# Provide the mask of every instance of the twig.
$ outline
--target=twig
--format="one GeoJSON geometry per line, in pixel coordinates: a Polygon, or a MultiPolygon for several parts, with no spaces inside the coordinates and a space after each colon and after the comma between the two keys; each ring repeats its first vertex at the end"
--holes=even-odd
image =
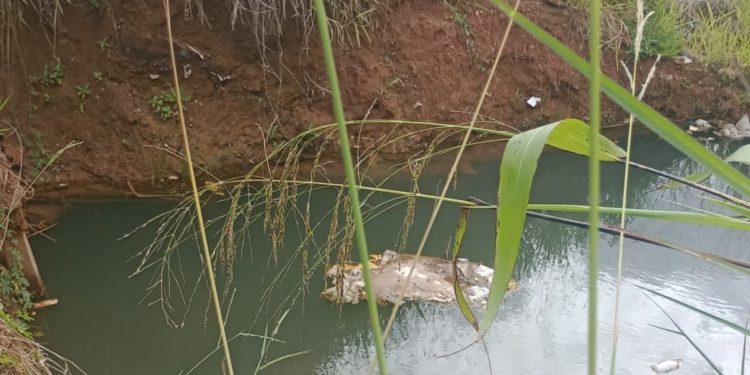
{"type": "Polygon", "coordinates": [[[173,79],[175,87],[175,94],[177,101],[179,120],[182,135],[183,143],[189,174],[200,235],[206,272],[208,277],[216,318],[229,375],[234,375],[234,370],[225,330],[224,320],[221,309],[221,305],[218,294],[212,261],[205,228],[202,211],[191,154],[190,146],[184,114],[174,49],[171,24],[169,0],[163,0],[168,38],[173,79]]]}

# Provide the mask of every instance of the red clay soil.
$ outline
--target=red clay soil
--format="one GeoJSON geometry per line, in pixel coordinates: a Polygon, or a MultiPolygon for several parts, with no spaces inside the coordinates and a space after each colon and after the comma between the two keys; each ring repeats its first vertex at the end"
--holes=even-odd
{"type": "MultiPolygon", "coordinates": [[[[181,161],[154,147],[167,145],[179,151],[182,145],[176,120],[162,121],[147,102],[153,96],[170,87],[170,69],[161,1],[109,0],[107,9],[96,13],[87,6],[64,3],[55,49],[64,67],[64,82],[60,87],[46,88],[29,82],[29,76],[40,76],[45,65],[53,62],[50,28],[40,27],[33,11],[26,12],[28,25],[19,32],[18,53],[0,76],[3,97],[12,95],[10,106],[1,114],[3,123],[18,128],[25,147],[23,160],[27,173],[39,159],[74,140],[85,142],[65,153],[37,186],[37,198],[51,197],[65,188],[65,195],[83,197],[111,189],[126,191],[129,183],[145,191],[183,187],[184,171],[181,161]],[[89,84],[92,92],[80,114],[75,86],[89,84]],[[105,38],[111,47],[102,51],[98,43],[105,38]],[[98,83],[94,78],[94,72],[101,72],[106,79],[98,83]],[[171,175],[181,176],[177,182],[167,178],[171,175]]],[[[254,37],[248,26],[230,27],[229,14],[223,2],[206,7],[210,27],[185,18],[181,0],[172,11],[179,66],[190,65],[191,75],[182,81],[183,92],[193,98],[188,104],[189,129],[194,155],[202,165],[220,176],[239,176],[264,154],[262,138],[275,126],[272,138],[287,139],[313,124],[332,123],[321,49],[313,33],[308,50],[302,47],[299,29],[290,19],[282,37],[283,54],[269,53],[268,63],[277,76],[264,72],[254,37]]],[[[489,4],[462,6],[471,26],[468,38],[443,1],[415,0],[394,5],[360,46],[337,44],[336,55],[348,118],[419,119],[456,123],[468,121],[487,75],[484,67],[490,66],[508,19],[489,4]]],[[[587,94],[586,80],[523,30],[514,27],[482,113],[523,129],[567,117],[585,117],[587,94]],[[541,105],[533,110],[524,103],[531,95],[543,98],[541,105]]],[[[645,101],[675,121],[704,116],[736,120],[745,110],[739,84],[697,64],[679,65],[667,58],[659,66],[645,101]]],[[[525,0],[521,11],[581,54],[585,54],[585,18],[582,13],[535,0],[525,0]]],[[[605,72],[625,84],[626,76],[610,50],[605,56],[605,72]]],[[[17,167],[21,162],[17,138],[6,134],[1,145],[17,167]]],[[[427,135],[406,139],[391,152],[402,153],[427,143],[427,135]]],[[[609,102],[603,109],[606,123],[622,122],[626,115],[609,102]]],[[[384,128],[366,129],[363,139],[377,137],[384,128]]],[[[620,51],[619,58],[629,58],[627,51],[620,51]]],[[[642,66],[650,67],[652,60],[646,59],[642,66]]]]}

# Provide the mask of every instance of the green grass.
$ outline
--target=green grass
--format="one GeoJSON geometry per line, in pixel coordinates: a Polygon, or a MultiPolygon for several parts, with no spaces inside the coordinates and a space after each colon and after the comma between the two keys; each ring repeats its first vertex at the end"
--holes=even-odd
{"type": "MultiPolygon", "coordinates": [[[[171,91],[162,91],[158,94],[153,96],[149,101],[149,103],[157,115],[164,121],[171,119],[178,114],[178,106],[176,93],[174,89],[169,90],[171,91]]],[[[181,94],[183,106],[192,99],[191,97],[181,94]]]]}
{"type": "Polygon", "coordinates": [[[724,12],[714,11],[710,9],[700,12],[696,16],[696,25],[690,33],[687,43],[687,48],[691,53],[701,57],[706,64],[714,64],[725,67],[734,67],[746,70],[750,67],[750,2],[738,1],[735,6],[724,12]]]}
{"type": "MultiPolygon", "coordinates": [[[[654,13],[649,19],[644,29],[643,40],[641,48],[641,53],[646,56],[651,56],[662,55],[668,57],[673,57],[681,54],[686,44],[685,24],[683,11],[677,3],[673,0],[651,0],[646,2],[646,12],[653,11],[654,13]]],[[[631,31],[635,28],[631,26],[631,31]]]]}
{"type": "Polygon", "coordinates": [[[50,66],[46,64],[43,70],[41,81],[44,87],[60,86],[64,83],[64,70],[63,66],[59,60],[50,66]]]}

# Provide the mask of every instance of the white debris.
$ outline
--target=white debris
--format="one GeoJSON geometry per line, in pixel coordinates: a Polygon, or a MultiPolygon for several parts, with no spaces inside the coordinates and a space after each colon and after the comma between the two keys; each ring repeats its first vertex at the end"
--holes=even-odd
{"type": "Polygon", "coordinates": [[[542,100],[540,97],[532,96],[526,102],[530,107],[535,108],[542,100]]]}
{"type": "Polygon", "coordinates": [[[149,74],[149,78],[152,80],[156,80],[160,78],[159,74],[149,74]]]}
{"type": "Polygon", "coordinates": [[[678,64],[690,64],[694,61],[692,59],[686,56],[678,56],[674,58],[674,61],[678,64]]]}
{"type": "Polygon", "coordinates": [[[192,69],[190,64],[185,64],[181,67],[183,67],[183,75],[184,79],[189,79],[192,73],[192,69]]]}
{"type": "Polygon", "coordinates": [[[176,175],[170,175],[166,178],[171,181],[175,181],[179,180],[179,177],[176,175]]]}
{"type": "Polygon", "coordinates": [[[491,281],[494,274],[494,270],[493,269],[486,266],[479,264],[474,270],[475,274],[486,279],[486,280],[491,281]]]}
{"type": "Polygon", "coordinates": [[[702,119],[699,119],[695,121],[695,125],[690,127],[692,128],[695,127],[697,132],[705,132],[710,130],[713,126],[707,121],[702,119]]]}
{"type": "Polygon", "coordinates": [[[480,303],[485,302],[489,294],[489,288],[475,285],[473,285],[468,288],[468,292],[466,293],[468,296],[469,302],[474,303],[480,303]]]}
{"type": "Polygon", "coordinates": [[[399,255],[397,252],[391,250],[387,250],[383,252],[383,253],[380,260],[380,265],[382,266],[388,263],[399,255]]]}
{"type": "Polygon", "coordinates": [[[651,368],[655,373],[659,374],[668,373],[674,371],[678,369],[682,366],[683,359],[674,359],[672,360],[667,360],[651,366],[651,368]]]}
{"type": "Polygon", "coordinates": [[[746,114],[735,124],[725,122],[720,125],[721,130],[714,133],[720,136],[734,140],[741,140],[746,138],[750,138],[750,117],[746,114]]]}
{"type": "Polygon", "coordinates": [[[220,83],[224,83],[227,81],[231,80],[233,78],[229,75],[222,75],[217,73],[211,72],[209,73],[214,76],[219,82],[220,83]]]}
{"type": "MultiPolygon", "coordinates": [[[[453,286],[455,276],[452,262],[448,259],[424,256],[415,262],[415,256],[411,254],[404,254],[386,250],[382,255],[372,254],[369,260],[373,289],[378,302],[385,303],[396,303],[413,265],[414,273],[404,296],[405,300],[441,303],[455,303],[455,294],[453,286]]],[[[347,262],[342,265],[334,265],[326,271],[327,278],[331,280],[330,287],[321,293],[321,297],[335,303],[348,303],[355,304],[366,298],[360,263],[347,262]]],[[[477,305],[484,305],[489,294],[489,288],[494,271],[490,268],[464,258],[457,260],[458,279],[465,296],[469,303],[477,305]]],[[[517,288],[516,280],[511,280],[507,290],[513,290],[517,288]]]]}

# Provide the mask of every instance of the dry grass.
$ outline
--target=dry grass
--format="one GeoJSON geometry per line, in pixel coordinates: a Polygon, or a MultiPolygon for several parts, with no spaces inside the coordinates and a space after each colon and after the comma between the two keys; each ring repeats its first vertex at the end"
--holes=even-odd
{"type": "Polygon", "coordinates": [[[43,346],[24,336],[15,331],[6,325],[4,321],[0,319],[0,373],[7,375],[41,375],[64,374],[84,374],[86,373],[75,365],[75,364],[63,357],[50,351],[43,346]]]}
{"type": "MultiPolygon", "coordinates": [[[[272,253],[267,267],[274,270],[259,288],[264,288],[255,322],[265,313],[278,317],[302,293],[315,270],[350,260],[354,237],[349,201],[338,178],[329,176],[326,168],[337,149],[335,126],[325,125],[307,131],[275,147],[264,160],[257,164],[244,176],[211,184],[200,190],[201,200],[229,206],[220,215],[207,220],[207,229],[218,239],[211,252],[218,266],[223,270],[225,296],[231,292],[234,262],[241,252],[253,259],[253,246],[270,246],[272,253]],[[311,217],[312,193],[321,189],[334,189],[338,192],[333,203],[320,217],[311,217]],[[286,298],[276,306],[271,307],[271,295],[289,277],[298,279],[286,298]],[[266,238],[251,237],[251,228],[263,225],[266,238]],[[303,264],[301,273],[289,272],[292,266],[303,264]],[[288,224],[297,230],[293,233],[286,232],[288,224]]],[[[392,121],[371,120],[372,122],[350,125],[352,131],[367,126],[391,127],[379,139],[360,140],[360,132],[354,132],[356,156],[355,163],[359,184],[379,188],[388,183],[397,175],[408,175],[409,186],[403,189],[404,194],[382,200],[375,191],[362,190],[362,208],[365,222],[398,207],[406,210],[405,220],[392,248],[404,249],[413,221],[419,180],[433,158],[456,151],[457,146],[451,141],[462,129],[427,123],[418,126],[392,121]],[[403,163],[399,163],[375,177],[370,168],[383,172],[380,155],[406,139],[426,133],[430,133],[432,140],[403,163]]],[[[190,208],[191,201],[187,198],[170,211],[156,217],[143,225],[156,228],[155,240],[141,251],[134,275],[151,274],[152,281],[145,297],[147,303],[160,305],[169,325],[180,326],[187,312],[191,308],[196,288],[201,286],[203,275],[190,279],[182,271],[180,255],[194,239],[193,214],[190,208]]],[[[470,138],[469,146],[502,141],[507,138],[483,135],[470,138]]]]}

